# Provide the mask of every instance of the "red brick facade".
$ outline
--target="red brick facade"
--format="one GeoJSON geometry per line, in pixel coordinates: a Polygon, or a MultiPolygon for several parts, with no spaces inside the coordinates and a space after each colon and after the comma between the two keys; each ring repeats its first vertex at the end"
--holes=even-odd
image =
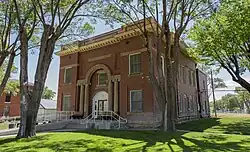
{"type": "Polygon", "coordinates": [[[16,116],[20,116],[20,97],[19,95],[15,96],[12,95],[10,99],[11,99],[10,102],[5,102],[6,100],[6,93],[3,93],[1,97],[0,95],[0,116],[3,116],[6,109],[7,110],[8,108],[8,112],[7,112],[10,117],[16,116]]]}
{"type": "MultiPolygon", "coordinates": [[[[105,91],[108,95],[108,109],[116,112],[121,116],[126,118],[130,121],[159,121],[161,115],[157,103],[154,99],[153,91],[148,74],[148,55],[142,39],[139,35],[131,36],[124,39],[120,38],[118,43],[111,40],[108,42],[103,42],[105,37],[108,39],[114,38],[118,30],[111,33],[95,37],[91,41],[90,39],[78,43],[78,47],[72,52],[61,54],[60,53],[68,51],[62,50],[58,55],[60,55],[60,64],[58,94],[58,110],[63,110],[63,99],[66,95],[71,98],[67,98],[70,102],[67,110],[74,111],[78,111],[82,113],[86,116],[92,113],[93,109],[94,97],[98,92],[105,91]],[[131,100],[130,91],[132,90],[142,90],[142,112],[131,112],[131,100]],[[130,56],[137,53],[141,54],[140,59],[140,73],[131,76],[129,70],[130,60],[130,56]],[[107,76],[106,86],[98,86],[98,73],[105,72],[107,76]],[[71,69],[71,83],[64,83],[65,75],[65,70],[69,68],[71,69]],[[87,46],[100,41],[102,46],[91,46],[85,50],[81,50],[81,46],[87,46]],[[116,104],[118,104],[117,109],[116,108],[116,104]]],[[[208,105],[207,95],[201,98],[198,98],[198,85],[197,80],[201,81],[206,80],[206,75],[200,72],[196,73],[196,63],[183,53],[181,53],[179,57],[179,68],[180,73],[178,79],[178,99],[177,103],[178,109],[178,119],[185,119],[191,117],[199,117],[198,106],[198,99],[202,100],[201,103],[208,105]],[[193,76],[191,84],[189,84],[189,72],[193,76]],[[181,69],[184,67],[184,74],[181,69]],[[182,81],[184,76],[186,80],[182,81]]],[[[209,110],[205,111],[204,115],[209,116],[209,110]]],[[[205,108],[209,108],[209,106],[205,106],[205,108]]]]}

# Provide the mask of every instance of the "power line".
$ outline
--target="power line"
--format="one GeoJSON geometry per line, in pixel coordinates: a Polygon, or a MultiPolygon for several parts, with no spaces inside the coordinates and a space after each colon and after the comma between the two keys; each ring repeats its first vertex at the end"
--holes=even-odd
{"type": "Polygon", "coordinates": [[[246,90],[213,90],[216,91],[232,91],[236,92],[240,91],[245,92],[249,92],[246,90]]]}

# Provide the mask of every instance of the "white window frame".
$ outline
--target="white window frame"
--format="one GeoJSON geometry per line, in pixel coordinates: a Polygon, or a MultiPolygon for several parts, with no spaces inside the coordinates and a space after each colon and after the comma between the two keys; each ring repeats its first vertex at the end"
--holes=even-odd
{"type": "MultiPolygon", "coordinates": [[[[64,70],[64,84],[66,84],[66,72],[67,70],[73,68],[71,66],[69,67],[65,67],[64,70]]],[[[71,74],[72,74],[72,73],[71,72],[71,74]]],[[[72,77],[71,76],[71,78],[72,78],[72,77]]],[[[71,83],[71,82],[70,81],[70,83],[71,83]]],[[[68,83],[67,82],[67,84],[68,84],[68,83]]]]}
{"type": "MultiPolygon", "coordinates": [[[[131,102],[132,104],[131,100],[132,102],[131,98],[132,99],[131,93],[132,95],[132,92],[141,92],[142,94],[142,111],[140,112],[143,112],[143,91],[141,90],[130,90],[130,113],[131,111],[132,113],[131,106],[132,108],[131,104],[132,106],[131,102]]],[[[133,112],[134,113],[141,113],[139,112],[133,112]]]]}
{"type": "MultiPolygon", "coordinates": [[[[131,73],[131,56],[140,54],[141,55],[143,54],[140,52],[136,52],[138,53],[129,54],[129,75],[138,74],[142,73],[141,72],[141,70],[140,68],[140,72],[141,73],[131,73]]],[[[141,63],[140,67],[141,68],[141,66],[142,65],[140,60],[140,65],[141,63]]]]}
{"type": "Polygon", "coordinates": [[[66,97],[70,97],[71,100],[71,95],[63,95],[62,110],[63,112],[64,108],[63,110],[64,102],[64,98],[66,97]]]}

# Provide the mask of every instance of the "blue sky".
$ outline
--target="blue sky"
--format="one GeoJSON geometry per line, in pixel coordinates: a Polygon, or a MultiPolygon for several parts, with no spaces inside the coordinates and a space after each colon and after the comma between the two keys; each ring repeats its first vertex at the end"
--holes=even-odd
{"type": "MultiPolygon", "coordinates": [[[[59,67],[60,61],[58,56],[54,55],[53,54],[53,59],[50,66],[46,82],[46,86],[47,86],[54,91],[57,92],[58,85],[59,67]]],[[[29,61],[28,65],[29,75],[29,82],[33,82],[34,80],[34,76],[36,68],[38,55],[38,52],[34,52],[33,54],[29,54],[29,61]]],[[[235,87],[240,85],[236,84],[238,83],[233,82],[231,77],[225,70],[221,70],[217,77],[219,77],[223,79],[228,87],[229,88],[225,88],[229,90],[234,90],[235,87]]],[[[97,21],[99,22],[95,25],[95,33],[92,35],[90,36],[96,35],[107,32],[111,30],[110,26],[106,25],[104,25],[105,23],[101,21],[97,21]]],[[[222,96],[228,93],[234,93],[231,91],[224,92],[220,91],[216,91],[215,93],[216,99],[218,99],[222,96]]],[[[250,81],[250,73],[248,72],[244,75],[244,79],[245,77],[247,81],[250,81]]],[[[15,64],[20,70],[19,65],[19,58],[18,56],[15,60],[15,64]]],[[[19,73],[13,76],[17,79],[19,78],[19,73]]],[[[114,27],[115,28],[121,27],[118,25],[120,24],[115,24],[114,27]]],[[[59,51],[60,50],[55,50],[55,52],[59,51]]]]}

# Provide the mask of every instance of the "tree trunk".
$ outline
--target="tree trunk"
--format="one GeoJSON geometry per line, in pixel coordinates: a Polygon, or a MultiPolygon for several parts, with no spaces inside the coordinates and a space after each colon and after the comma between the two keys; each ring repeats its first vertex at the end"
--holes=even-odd
{"type": "Polygon", "coordinates": [[[168,58],[168,60],[169,66],[167,72],[167,91],[168,89],[167,100],[168,102],[167,103],[168,107],[167,105],[167,130],[170,131],[175,131],[175,127],[174,116],[173,116],[175,109],[175,105],[174,107],[175,101],[175,97],[174,99],[175,94],[173,84],[174,86],[173,77],[173,73],[171,59],[170,62],[168,58]]]}
{"type": "Polygon", "coordinates": [[[11,71],[13,64],[15,56],[15,55],[14,51],[13,53],[11,53],[8,63],[7,70],[6,68],[5,74],[0,86],[0,96],[2,94],[9,78],[11,73],[11,71]]]}
{"type": "Polygon", "coordinates": [[[28,99],[30,99],[30,93],[28,87],[28,45],[27,32],[23,25],[20,28],[19,34],[20,32],[20,40],[21,46],[20,51],[21,49],[20,58],[20,111],[21,117],[19,131],[17,135],[17,138],[24,138],[29,136],[26,126],[27,126],[27,119],[28,103],[28,99]]]}
{"type": "Polygon", "coordinates": [[[27,114],[27,121],[26,126],[27,134],[30,136],[35,136],[36,134],[36,123],[37,115],[42,95],[43,89],[44,91],[44,86],[47,76],[48,69],[51,62],[52,57],[55,46],[56,38],[55,40],[55,35],[53,35],[53,27],[46,25],[41,39],[41,43],[40,50],[37,67],[35,75],[35,80],[34,85],[32,89],[32,93],[29,102],[27,114]]]}
{"type": "Polygon", "coordinates": [[[234,79],[233,81],[237,82],[239,84],[244,88],[250,93],[250,83],[249,83],[244,79],[240,76],[237,76],[237,80],[234,79]]]}
{"type": "Polygon", "coordinates": [[[4,62],[6,58],[9,54],[7,51],[1,51],[0,62],[0,68],[4,62]]]}
{"type": "Polygon", "coordinates": [[[168,106],[166,101],[165,106],[162,112],[163,115],[162,120],[163,120],[162,123],[163,123],[162,126],[162,130],[164,131],[168,131],[168,109],[167,108],[168,106]]]}

